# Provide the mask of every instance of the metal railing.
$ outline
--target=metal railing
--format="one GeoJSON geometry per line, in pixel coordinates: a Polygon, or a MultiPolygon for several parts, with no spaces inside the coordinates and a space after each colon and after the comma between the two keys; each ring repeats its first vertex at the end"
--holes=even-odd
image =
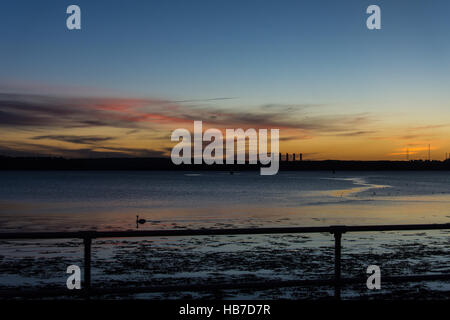
{"type": "MultiPolygon", "coordinates": [[[[171,230],[127,231],[108,231],[104,232],[92,231],[68,232],[34,232],[12,233],[0,233],[0,240],[50,239],[82,239],[84,246],[84,273],[83,290],[74,290],[22,291],[15,291],[7,290],[0,293],[0,297],[29,296],[51,296],[82,295],[87,298],[96,295],[131,293],[202,291],[251,288],[249,289],[262,289],[280,287],[309,286],[323,286],[330,285],[334,286],[334,298],[340,299],[342,286],[346,284],[359,283],[366,279],[358,278],[341,278],[341,250],[342,234],[352,232],[410,231],[427,230],[441,230],[450,229],[450,223],[446,224],[382,225],[346,226],[341,225],[317,227],[295,227],[261,228],[215,229],[171,230]],[[208,236],[235,235],[289,234],[298,234],[301,233],[329,233],[334,235],[334,279],[293,280],[241,283],[237,284],[233,283],[206,284],[202,285],[152,286],[121,288],[99,288],[95,289],[91,287],[91,247],[93,239],[104,238],[160,237],[208,236]]],[[[383,282],[410,282],[421,281],[450,280],[450,274],[435,274],[431,275],[389,276],[383,276],[383,282]]]]}

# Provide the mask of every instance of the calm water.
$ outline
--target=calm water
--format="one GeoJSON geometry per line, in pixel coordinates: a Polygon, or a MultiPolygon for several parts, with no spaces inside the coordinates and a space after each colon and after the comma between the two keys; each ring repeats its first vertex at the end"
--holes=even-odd
{"type": "Polygon", "coordinates": [[[0,172],[0,231],[27,230],[68,230],[91,229],[103,230],[135,228],[136,215],[151,220],[140,228],[175,228],[310,225],[406,223],[439,223],[450,222],[450,172],[339,172],[335,174],[328,172],[282,172],[275,176],[261,176],[256,172],[247,172],[231,175],[226,172],[87,172],[0,172]]]}

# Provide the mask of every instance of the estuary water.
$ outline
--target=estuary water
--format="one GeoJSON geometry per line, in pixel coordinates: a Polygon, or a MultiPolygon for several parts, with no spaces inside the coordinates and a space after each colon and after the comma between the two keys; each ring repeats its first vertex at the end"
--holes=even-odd
{"type": "Polygon", "coordinates": [[[443,223],[450,222],[450,172],[322,172],[281,172],[275,176],[261,176],[256,172],[240,172],[231,175],[227,172],[120,172],[89,171],[75,172],[42,171],[36,172],[5,172],[0,172],[0,231],[59,231],[92,229],[99,230],[130,230],[136,228],[136,215],[149,221],[140,229],[216,227],[282,226],[307,226],[339,224],[443,223]]]}

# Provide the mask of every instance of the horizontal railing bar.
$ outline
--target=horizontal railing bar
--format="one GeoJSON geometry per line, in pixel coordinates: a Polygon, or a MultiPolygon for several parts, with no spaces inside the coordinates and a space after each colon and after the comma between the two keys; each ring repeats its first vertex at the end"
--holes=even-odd
{"type": "MultiPolygon", "coordinates": [[[[258,290],[284,287],[329,286],[336,284],[334,279],[306,279],[302,280],[294,280],[253,282],[235,283],[197,284],[182,285],[158,286],[124,287],[91,289],[88,294],[98,296],[110,294],[127,294],[150,293],[185,292],[195,291],[196,292],[222,290],[253,289],[258,290]]],[[[7,291],[9,290],[0,291],[0,297],[37,297],[66,296],[84,296],[85,290],[43,289],[41,290],[29,290],[7,291]]],[[[430,275],[392,276],[386,276],[381,279],[382,283],[420,282],[425,281],[429,281],[450,280],[450,274],[434,274],[430,275]]],[[[340,282],[343,285],[365,283],[367,279],[363,277],[355,278],[342,278],[340,282]]]]}
{"type": "Polygon", "coordinates": [[[0,239],[71,239],[75,238],[82,239],[109,238],[146,237],[163,237],[186,236],[232,235],[270,234],[314,233],[335,233],[358,232],[391,231],[409,231],[450,229],[450,223],[445,224],[420,224],[398,225],[373,225],[351,226],[339,225],[335,226],[301,227],[252,228],[220,229],[195,229],[173,230],[157,230],[135,231],[90,231],[68,232],[23,232],[0,233],[0,239]]]}

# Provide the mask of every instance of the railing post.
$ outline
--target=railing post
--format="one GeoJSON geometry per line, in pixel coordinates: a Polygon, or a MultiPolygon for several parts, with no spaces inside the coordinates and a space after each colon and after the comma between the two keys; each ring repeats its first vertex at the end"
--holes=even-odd
{"type": "Polygon", "coordinates": [[[335,288],[334,290],[335,294],[335,298],[340,301],[341,295],[341,245],[342,233],[338,231],[334,233],[335,243],[335,288]]]}
{"type": "Polygon", "coordinates": [[[341,284],[342,286],[341,279],[341,246],[342,234],[346,232],[346,227],[344,226],[332,226],[329,228],[331,228],[330,232],[334,235],[335,243],[335,267],[334,284],[335,282],[334,289],[334,295],[335,299],[340,300],[341,298],[341,284]]]}
{"type": "Polygon", "coordinates": [[[85,293],[87,299],[89,299],[89,297],[91,286],[91,249],[92,239],[89,235],[84,238],[84,285],[83,285],[85,293]]]}

